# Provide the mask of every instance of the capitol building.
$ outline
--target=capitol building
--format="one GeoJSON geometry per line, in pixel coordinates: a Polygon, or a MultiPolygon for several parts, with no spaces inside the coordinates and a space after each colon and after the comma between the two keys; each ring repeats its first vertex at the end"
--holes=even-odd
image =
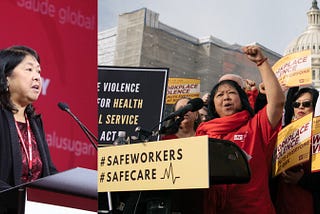
{"type": "MultiPolygon", "coordinates": [[[[256,66],[245,58],[241,51],[241,45],[237,44],[228,44],[221,39],[213,36],[208,36],[204,38],[197,38],[159,21],[159,14],[146,8],[142,8],[138,10],[118,15],[118,26],[98,33],[98,65],[103,66],[146,67],[169,68],[169,77],[176,77],[200,79],[200,89],[202,94],[211,90],[211,88],[218,80],[223,75],[227,73],[234,73],[257,82],[261,82],[256,66]]],[[[310,49],[312,53],[312,71],[313,85],[320,90],[320,12],[316,0],[313,0],[312,4],[307,14],[308,24],[306,30],[289,44],[285,50],[285,55],[310,49]]],[[[257,43],[261,47],[268,58],[271,66],[283,56],[257,43]]]]}
{"type": "Polygon", "coordinates": [[[285,51],[285,55],[306,50],[311,50],[312,66],[312,75],[313,83],[316,88],[320,89],[320,11],[317,4],[317,0],[313,0],[312,5],[310,9],[307,13],[308,21],[308,25],[305,31],[295,39],[289,44],[285,51]]]}

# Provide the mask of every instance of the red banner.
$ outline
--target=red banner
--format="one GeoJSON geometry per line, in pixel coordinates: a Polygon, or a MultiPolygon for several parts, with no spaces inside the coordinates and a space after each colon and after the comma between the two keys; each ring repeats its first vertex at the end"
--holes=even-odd
{"type": "Polygon", "coordinates": [[[96,151],[78,125],[71,117],[57,107],[57,102],[64,102],[68,104],[71,110],[93,133],[97,135],[97,11],[97,1],[83,0],[2,0],[1,5],[2,10],[0,14],[1,24],[0,49],[14,45],[26,45],[31,47],[39,53],[41,60],[43,87],[42,93],[35,105],[37,112],[42,114],[47,138],[53,161],[57,167],[61,171],[79,166],[87,168],[96,169],[96,151]]]}

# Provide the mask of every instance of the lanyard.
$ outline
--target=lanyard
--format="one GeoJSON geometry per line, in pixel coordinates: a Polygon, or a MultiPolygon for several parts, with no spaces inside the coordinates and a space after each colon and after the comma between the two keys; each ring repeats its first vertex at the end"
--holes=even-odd
{"type": "Polygon", "coordinates": [[[29,175],[31,175],[32,163],[32,158],[33,160],[32,153],[32,147],[31,132],[30,125],[27,117],[24,118],[26,118],[27,128],[28,146],[28,150],[30,151],[27,151],[26,145],[23,137],[18,125],[17,121],[15,121],[16,126],[20,141],[22,145],[24,151],[26,155],[28,163],[28,169],[29,175]]]}

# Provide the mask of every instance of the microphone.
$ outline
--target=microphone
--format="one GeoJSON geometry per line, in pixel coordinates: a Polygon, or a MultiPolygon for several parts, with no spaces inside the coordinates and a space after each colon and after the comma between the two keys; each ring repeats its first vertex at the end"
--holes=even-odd
{"type": "Polygon", "coordinates": [[[135,133],[136,132],[142,135],[147,137],[155,135],[154,134],[154,132],[146,130],[139,126],[138,125],[135,129],[135,133]]]}
{"type": "Polygon", "coordinates": [[[68,114],[72,116],[74,120],[75,120],[86,135],[93,146],[94,146],[95,150],[97,150],[97,146],[93,139],[97,142],[98,142],[98,140],[96,136],[89,130],[88,129],[76,116],[72,113],[68,105],[68,104],[60,102],[59,101],[58,106],[62,111],[66,111],[68,114]]]}
{"type": "Polygon", "coordinates": [[[182,117],[180,117],[177,119],[172,123],[167,126],[162,126],[159,131],[159,134],[166,134],[164,135],[170,134],[174,134],[178,132],[180,124],[181,124],[182,120],[184,120],[184,118],[182,117]]]}
{"type": "MultiPolygon", "coordinates": [[[[98,140],[96,136],[89,130],[88,129],[76,116],[72,113],[68,105],[68,104],[60,102],[59,101],[58,106],[62,111],[65,111],[75,119],[75,120],[86,135],[90,142],[92,144],[96,151],[98,150],[96,143],[92,140],[94,139],[97,143],[98,141],[98,140]]],[[[107,192],[108,204],[109,208],[109,212],[112,213],[112,199],[111,192],[107,192]]]]}
{"type": "Polygon", "coordinates": [[[204,103],[202,99],[200,98],[195,98],[191,100],[187,103],[187,105],[180,109],[176,111],[169,114],[163,121],[166,121],[171,119],[177,116],[181,116],[185,115],[188,111],[192,111],[192,112],[196,111],[200,109],[204,106],[204,103]]]}
{"type": "Polygon", "coordinates": [[[156,134],[158,133],[153,131],[149,131],[145,129],[144,130],[141,126],[138,126],[135,128],[135,132],[139,133],[138,134],[137,138],[143,141],[148,141],[150,137],[158,135],[156,134]]]}
{"type": "Polygon", "coordinates": [[[59,108],[64,111],[70,112],[70,110],[68,104],[60,102],[59,101],[58,106],[59,108]]]}

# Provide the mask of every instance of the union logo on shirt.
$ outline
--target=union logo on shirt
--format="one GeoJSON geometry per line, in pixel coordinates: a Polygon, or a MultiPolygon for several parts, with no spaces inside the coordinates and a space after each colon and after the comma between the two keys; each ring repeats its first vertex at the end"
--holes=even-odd
{"type": "Polygon", "coordinates": [[[235,134],[234,137],[234,141],[237,141],[244,142],[247,135],[247,133],[237,133],[239,134],[235,134]]]}
{"type": "Polygon", "coordinates": [[[234,135],[234,140],[243,141],[244,137],[244,135],[242,134],[237,134],[239,135],[234,135]]]}

